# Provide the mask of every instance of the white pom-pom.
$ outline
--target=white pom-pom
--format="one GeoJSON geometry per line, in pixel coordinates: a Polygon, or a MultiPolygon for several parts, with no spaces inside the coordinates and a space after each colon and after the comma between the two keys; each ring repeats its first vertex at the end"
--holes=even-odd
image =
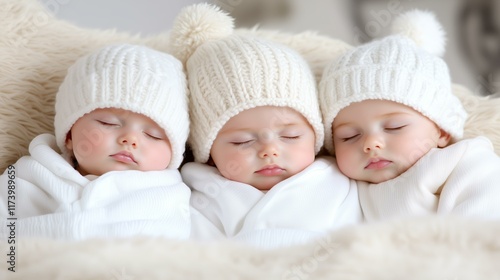
{"type": "Polygon", "coordinates": [[[169,38],[170,42],[171,52],[175,56],[185,64],[196,48],[205,42],[226,37],[232,34],[234,27],[233,18],[216,6],[206,3],[202,3],[189,6],[183,9],[175,19],[169,38]]]}
{"type": "Polygon", "coordinates": [[[418,10],[413,10],[400,15],[393,21],[391,31],[392,34],[401,34],[411,39],[421,48],[430,53],[441,57],[444,54],[446,41],[446,35],[441,24],[437,20],[434,14],[430,12],[418,10]]]}

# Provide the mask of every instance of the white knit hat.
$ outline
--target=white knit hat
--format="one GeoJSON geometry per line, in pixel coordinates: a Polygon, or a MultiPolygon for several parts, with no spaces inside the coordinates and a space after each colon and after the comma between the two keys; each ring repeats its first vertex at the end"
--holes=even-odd
{"type": "Polygon", "coordinates": [[[175,21],[171,34],[173,53],[186,63],[190,93],[191,132],[189,141],[196,161],[205,163],[209,158],[211,147],[219,131],[230,118],[245,110],[260,106],[271,106],[290,107],[303,115],[314,129],[316,138],[316,153],[322,147],[324,135],[317,97],[316,84],[311,70],[303,58],[296,52],[284,46],[249,36],[245,37],[233,34],[233,21],[230,17],[215,6],[207,4],[197,4],[184,9],[175,21]]]}
{"type": "Polygon", "coordinates": [[[107,46],[79,59],[69,68],[66,76],[60,87],[56,97],[54,126],[57,144],[63,153],[68,153],[65,146],[66,136],[76,121],[85,114],[99,108],[118,108],[132,111],[149,117],[164,129],[172,147],[172,158],[168,168],[173,169],[178,168],[182,162],[185,145],[189,132],[189,120],[187,104],[187,89],[186,80],[180,61],[170,55],[143,46],[122,44],[107,46]]]}
{"type": "Polygon", "coordinates": [[[371,99],[388,100],[400,103],[411,107],[433,121],[442,129],[447,132],[456,140],[463,136],[464,124],[467,115],[460,101],[452,92],[449,71],[446,64],[439,56],[444,52],[445,36],[443,29],[432,13],[415,10],[401,15],[393,22],[392,28],[394,35],[361,46],[348,51],[326,67],[319,85],[319,96],[325,131],[325,147],[330,153],[334,153],[332,134],[332,123],[339,111],[352,103],[371,99]]]}

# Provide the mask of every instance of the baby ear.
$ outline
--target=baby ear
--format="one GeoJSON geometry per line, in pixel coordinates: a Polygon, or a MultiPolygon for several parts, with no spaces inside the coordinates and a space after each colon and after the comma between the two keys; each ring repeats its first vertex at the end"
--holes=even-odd
{"type": "Polygon", "coordinates": [[[71,132],[70,130],[66,136],[65,142],[65,146],[68,151],[72,151],[73,150],[73,146],[71,134],[71,132]]]}
{"type": "Polygon", "coordinates": [[[451,141],[451,137],[450,134],[441,129],[440,130],[440,136],[437,143],[438,147],[442,148],[447,146],[450,142],[451,141]]]}

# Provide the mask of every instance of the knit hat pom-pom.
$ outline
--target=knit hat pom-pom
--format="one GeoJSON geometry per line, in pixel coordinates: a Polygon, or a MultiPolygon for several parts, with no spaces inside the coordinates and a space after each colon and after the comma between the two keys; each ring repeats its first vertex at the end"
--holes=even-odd
{"type": "Polygon", "coordinates": [[[189,6],[183,9],[179,14],[175,20],[173,26],[170,36],[170,42],[172,49],[172,54],[185,64],[189,58],[199,46],[208,41],[224,38],[232,34],[234,27],[233,18],[216,6],[206,3],[202,3],[189,6]]]}
{"type": "Polygon", "coordinates": [[[391,33],[405,36],[411,39],[422,49],[430,53],[439,56],[443,56],[445,49],[446,35],[441,24],[437,20],[434,14],[430,12],[418,10],[413,10],[399,15],[392,23],[391,33]]]}

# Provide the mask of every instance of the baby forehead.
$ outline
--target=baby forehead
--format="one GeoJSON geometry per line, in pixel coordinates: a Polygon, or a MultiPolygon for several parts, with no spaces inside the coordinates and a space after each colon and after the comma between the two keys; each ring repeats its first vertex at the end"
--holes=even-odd
{"type": "Polygon", "coordinates": [[[144,117],[148,118],[148,117],[142,114],[134,112],[133,111],[120,108],[112,107],[101,107],[103,108],[98,108],[93,110],[86,114],[84,115],[95,115],[93,116],[100,115],[110,115],[120,117],[125,119],[131,117],[144,117]]]}
{"type": "Polygon", "coordinates": [[[147,123],[151,125],[158,125],[154,120],[147,116],[143,114],[135,112],[131,110],[113,107],[108,107],[104,108],[97,108],[86,114],[82,117],[88,118],[97,117],[103,117],[116,118],[121,121],[140,121],[144,123],[147,123]]]}
{"type": "Polygon", "coordinates": [[[288,107],[268,106],[260,106],[245,110],[232,117],[226,122],[221,131],[235,130],[256,129],[263,128],[261,129],[292,126],[297,125],[309,125],[309,124],[305,117],[300,113],[293,109],[288,107]]]}
{"type": "Polygon", "coordinates": [[[335,119],[350,116],[354,118],[360,118],[364,116],[386,115],[397,114],[421,115],[421,113],[410,106],[405,104],[396,102],[390,100],[368,99],[360,101],[353,102],[342,108],[335,117],[335,119]]]}

